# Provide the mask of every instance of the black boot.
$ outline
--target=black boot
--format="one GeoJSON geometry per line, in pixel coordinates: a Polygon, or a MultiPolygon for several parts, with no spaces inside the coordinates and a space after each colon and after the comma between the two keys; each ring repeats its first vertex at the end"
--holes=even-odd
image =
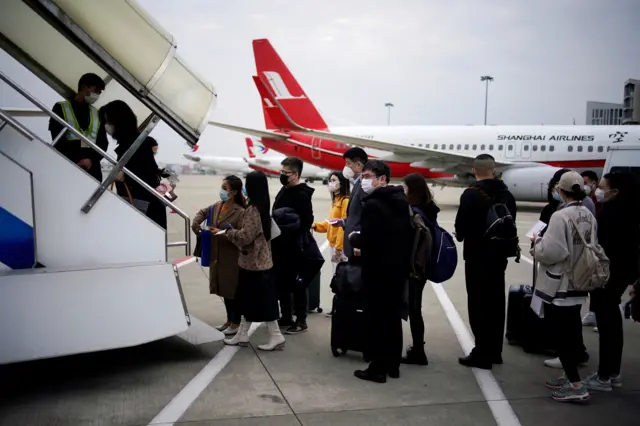
{"type": "Polygon", "coordinates": [[[406,355],[402,357],[401,361],[403,364],[422,365],[428,365],[428,360],[423,348],[421,347],[409,346],[406,351],[406,355]]]}

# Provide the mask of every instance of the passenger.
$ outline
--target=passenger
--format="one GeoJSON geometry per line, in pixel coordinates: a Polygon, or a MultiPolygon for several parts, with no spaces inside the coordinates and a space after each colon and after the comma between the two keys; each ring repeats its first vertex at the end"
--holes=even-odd
{"type": "MultiPolygon", "coordinates": [[[[424,334],[425,330],[422,314],[422,304],[423,292],[426,281],[422,282],[411,279],[409,282],[409,318],[413,345],[407,348],[406,355],[402,359],[402,363],[409,364],[428,365],[428,360],[424,348],[424,334]]],[[[432,236],[434,232],[433,227],[437,220],[437,216],[440,210],[434,202],[432,193],[428,187],[424,177],[416,173],[406,176],[403,180],[403,186],[409,204],[416,213],[421,215],[427,225],[431,227],[432,236]]]]}
{"type": "MultiPolygon", "coordinates": [[[[570,169],[561,169],[556,172],[550,180],[548,184],[547,190],[547,194],[548,202],[543,209],[540,215],[539,220],[544,223],[548,225],[549,222],[553,213],[558,210],[561,203],[561,199],[559,194],[556,190],[557,185],[562,175],[566,172],[570,171],[570,169]]],[[[540,236],[544,235],[542,232],[540,236]]]]}
{"type": "Polygon", "coordinates": [[[281,162],[282,168],[280,178],[282,188],[276,196],[273,205],[273,211],[284,208],[291,208],[299,218],[300,223],[296,230],[287,231],[281,227],[282,233],[272,244],[275,278],[279,287],[281,316],[280,325],[286,328],[285,334],[299,334],[308,330],[306,321],[308,300],[307,299],[307,287],[298,283],[297,278],[300,272],[297,267],[302,262],[300,244],[304,233],[310,231],[314,220],[313,209],[311,200],[314,189],[299,181],[303,167],[302,161],[295,157],[287,157],[281,162]],[[297,320],[293,321],[293,311],[297,320]],[[293,308],[291,302],[293,294],[293,308]]]}
{"type": "Polygon", "coordinates": [[[592,303],[597,318],[599,333],[599,367],[597,372],[585,379],[585,385],[591,390],[608,391],[622,386],[620,372],[623,347],[623,327],[620,309],[621,297],[625,292],[638,278],[638,249],[640,242],[640,191],[633,175],[629,173],[611,173],[604,175],[595,194],[602,205],[598,219],[598,240],[609,260],[610,276],[605,288],[596,290],[591,295],[592,303]]]}
{"type": "MultiPolygon", "coordinates": [[[[362,208],[362,198],[366,195],[361,189],[361,175],[364,164],[368,161],[368,157],[366,153],[362,148],[356,147],[352,147],[343,154],[345,161],[345,166],[343,170],[343,174],[347,180],[352,181],[353,185],[350,194],[350,200],[347,212],[347,218],[340,223],[333,224],[336,226],[343,226],[345,235],[349,235],[360,230],[360,224],[362,208]]],[[[346,257],[351,261],[355,261],[354,256],[359,255],[359,251],[353,249],[348,238],[344,242],[344,252],[346,257]]]]}
{"type": "MultiPolygon", "coordinates": [[[[331,226],[336,222],[342,222],[347,216],[347,210],[349,205],[350,187],[350,183],[341,172],[332,172],[330,178],[328,187],[331,195],[332,205],[327,221],[319,222],[315,222],[312,227],[315,232],[327,234],[327,240],[331,249],[332,274],[335,274],[338,263],[346,261],[347,259],[344,253],[344,231],[342,227],[331,226]]],[[[334,311],[335,302],[331,310],[326,316],[331,316],[334,311]]]]}
{"type": "Polygon", "coordinates": [[[598,177],[596,173],[592,170],[582,171],[581,175],[583,178],[585,186],[585,192],[594,204],[595,206],[596,217],[599,212],[601,207],[601,203],[599,203],[595,195],[596,190],[598,186],[598,177]]]}
{"type": "MultiPolygon", "coordinates": [[[[241,318],[236,302],[235,297],[238,281],[239,268],[238,264],[239,248],[224,235],[217,236],[211,232],[211,245],[209,269],[209,286],[210,292],[223,298],[226,310],[227,319],[224,324],[216,328],[226,335],[236,334],[241,318]]],[[[239,177],[232,175],[224,179],[219,194],[220,200],[210,206],[199,210],[192,221],[192,229],[196,235],[201,235],[201,225],[210,216],[210,227],[223,229],[232,228],[239,229],[243,213],[246,206],[246,201],[242,193],[243,185],[239,177]]]]}
{"type": "Polygon", "coordinates": [[[570,272],[584,251],[582,240],[593,241],[597,237],[591,233],[596,219],[581,202],[586,196],[582,177],[576,172],[571,171],[563,174],[558,185],[559,193],[565,206],[552,215],[547,231],[543,237],[533,236],[535,256],[540,266],[534,296],[532,300],[532,309],[551,323],[550,329],[554,331],[555,346],[565,373],[562,377],[546,381],[546,386],[553,390],[552,399],[559,401],[581,401],[589,399],[589,394],[578,373],[578,365],[583,349],[581,345],[581,328],[575,326],[580,316],[581,305],[586,302],[586,294],[575,290],[570,272]]]}
{"type": "MultiPolygon", "coordinates": [[[[104,127],[100,120],[98,110],[92,105],[98,100],[101,93],[105,88],[105,81],[94,73],[87,73],[82,76],[78,83],[78,93],[70,99],[58,102],[53,106],[52,111],[64,120],[75,129],[94,142],[105,152],[108,148],[108,141],[104,127]]],[[[85,170],[98,181],[102,181],[102,172],[100,163],[103,157],[80,140],[80,139],[68,130],[54,146],[60,153],[85,170]]],[[[65,127],[51,117],[48,128],[53,141],[65,127]]]]}
{"type": "Polygon", "coordinates": [[[493,203],[504,203],[515,222],[516,216],[516,207],[515,200],[503,181],[494,177],[495,161],[493,157],[487,154],[481,154],[475,158],[473,169],[477,182],[463,192],[455,221],[455,234],[458,241],[464,241],[463,255],[465,262],[465,277],[468,301],[469,322],[475,338],[475,347],[468,356],[458,358],[461,365],[491,370],[493,364],[502,364],[502,350],[505,321],[505,273],[507,265],[507,257],[496,253],[492,248],[491,242],[485,235],[487,228],[487,216],[493,203]]]}
{"type": "Polygon", "coordinates": [[[378,383],[386,383],[387,377],[398,378],[402,352],[402,318],[406,316],[408,308],[406,296],[410,267],[410,259],[413,231],[410,219],[408,202],[401,186],[389,186],[390,168],[386,163],[380,160],[369,160],[363,168],[361,188],[368,195],[364,197],[360,226],[360,233],[351,235],[353,247],[361,249],[362,280],[364,284],[364,312],[366,324],[366,353],[370,356],[371,362],[366,370],[357,370],[353,373],[357,378],[378,383]]]}
{"type": "MultiPolygon", "coordinates": [[[[234,337],[224,340],[224,344],[245,346],[249,344],[249,330],[253,322],[265,322],[270,336],[269,343],[257,346],[261,350],[270,351],[284,348],[285,340],[280,331],[277,321],[279,315],[278,308],[278,292],[272,276],[271,235],[270,201],[267,177],[261,172],[253,171],[246,176],[246,189],[248,197],[248,206],[244,212],[239,229],[228,229],[225,234],[227,239],[235,244],[240,250],[239,263],[239,282],[235,297],[238,310],[242,317],[238,331],[234,337]]],[[[219,232],[214,227],[211,232],[219,232]]]]}
{"type": "MultiPolygon", "coordinates": [[[[100,115],[103,119],[105,129],[117,142],[116,152],[118,161],[122,158],[139,135],[137,118],[129,106],[121,100],[116,100],[107,104],[100,109],[100,115]]],[[[148,202],[148,207],[145,212],[147,216],[162,228],[167,230],[167,216],[165,207],[160,200],[150,192],[127,176],[121,170],[116,179],[117,194],[124,198],[148,202]]],[[[132,156],[125,167],[154,190],[160,184],[160,178],[158,174],[158,166],[153,155],[152,150],[147,148],[152,145],[151,137],[147,137],[147,139],[140,148],[132,156]]]]}

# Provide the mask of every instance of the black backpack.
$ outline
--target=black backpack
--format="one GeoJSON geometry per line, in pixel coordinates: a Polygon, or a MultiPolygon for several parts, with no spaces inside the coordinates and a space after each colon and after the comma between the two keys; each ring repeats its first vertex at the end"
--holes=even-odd
{"type": "Polygon", "coordinates": [[[488,199],[490,203],[486,218],[486,230],[484,236],[488,241],[490,249],[492,252],[506,258],[515,257],[515,261],[519,263],[521,250],[519,244],[518,232],[515,221],[510,211],[504,202],[496,198],[490,197],[482,191],[488,199]]]}
{"type": "Polygon", "coordinates": [[[420,214],[415,213],[411,207],[409,207],[410,221],[414,233],[413,234],[410,256],[410,278],[423,282],[427,282],[427,276],[430,263],[431,265],[432,237],[431,232],[420,214]]]}

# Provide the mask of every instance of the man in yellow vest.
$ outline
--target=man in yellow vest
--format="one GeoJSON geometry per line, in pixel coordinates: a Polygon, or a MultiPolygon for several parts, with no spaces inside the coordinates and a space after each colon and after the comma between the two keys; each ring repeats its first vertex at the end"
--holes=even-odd
{"type": "MultiPolygon", "coordinates": [[[[78,83],[78,92],[73,98],[57,102],[51,110],[84,135],[93,141],[104,151],[108,149],[108,141],[104,127],[100,122],[97,108],[92,106],[98,99],[105,87],[105,82],[97,74],[87,73],[82,76],[78,83]]],[[[56,143],[55,148],[67,158],[85,170],[97,180],[102,181],[102,173],[100,163],[103,157],[68,130],[56,143]]],[[[53,141],[65,127],[52,118],[49,123],[49,129],[53,141]]]]}

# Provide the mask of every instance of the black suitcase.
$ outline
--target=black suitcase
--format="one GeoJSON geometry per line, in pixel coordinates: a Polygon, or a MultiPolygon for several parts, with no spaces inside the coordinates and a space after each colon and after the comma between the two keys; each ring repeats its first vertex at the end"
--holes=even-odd
{"type": "MultiPolygon", "coordinates": [[[[508,292],[507,304],[506,327],[506,334],[505,336],[509,345],[520,345],[524,338],[525,330],[524,319],[526,306],[525,301],[525,296],[531,296],[532,292],[532,287],[529,285],[511,285],[508,292]]],[[[530,306],[530,298],[527,299],[530,306]]]]}
{"type": "Polygon", "coordinates": [[[310,283],[307,290],[308,300],[308,311],[321,313],[324,311],[320,306],[320,293],[321,275],[319,271],[315,277],[310,283]]]}
{"type": "Polygon", "coordinates": [[[368,363],[369,360],[365,353],[366,343],[366,321],[364,311],[361,303],[353,299],[342,298],[337,295],[334,299],[334,312],[331,318],[331,346],[332,354],[336,357],[346,354],[350,350],[363,353],[364,360],[368,363]]]}

